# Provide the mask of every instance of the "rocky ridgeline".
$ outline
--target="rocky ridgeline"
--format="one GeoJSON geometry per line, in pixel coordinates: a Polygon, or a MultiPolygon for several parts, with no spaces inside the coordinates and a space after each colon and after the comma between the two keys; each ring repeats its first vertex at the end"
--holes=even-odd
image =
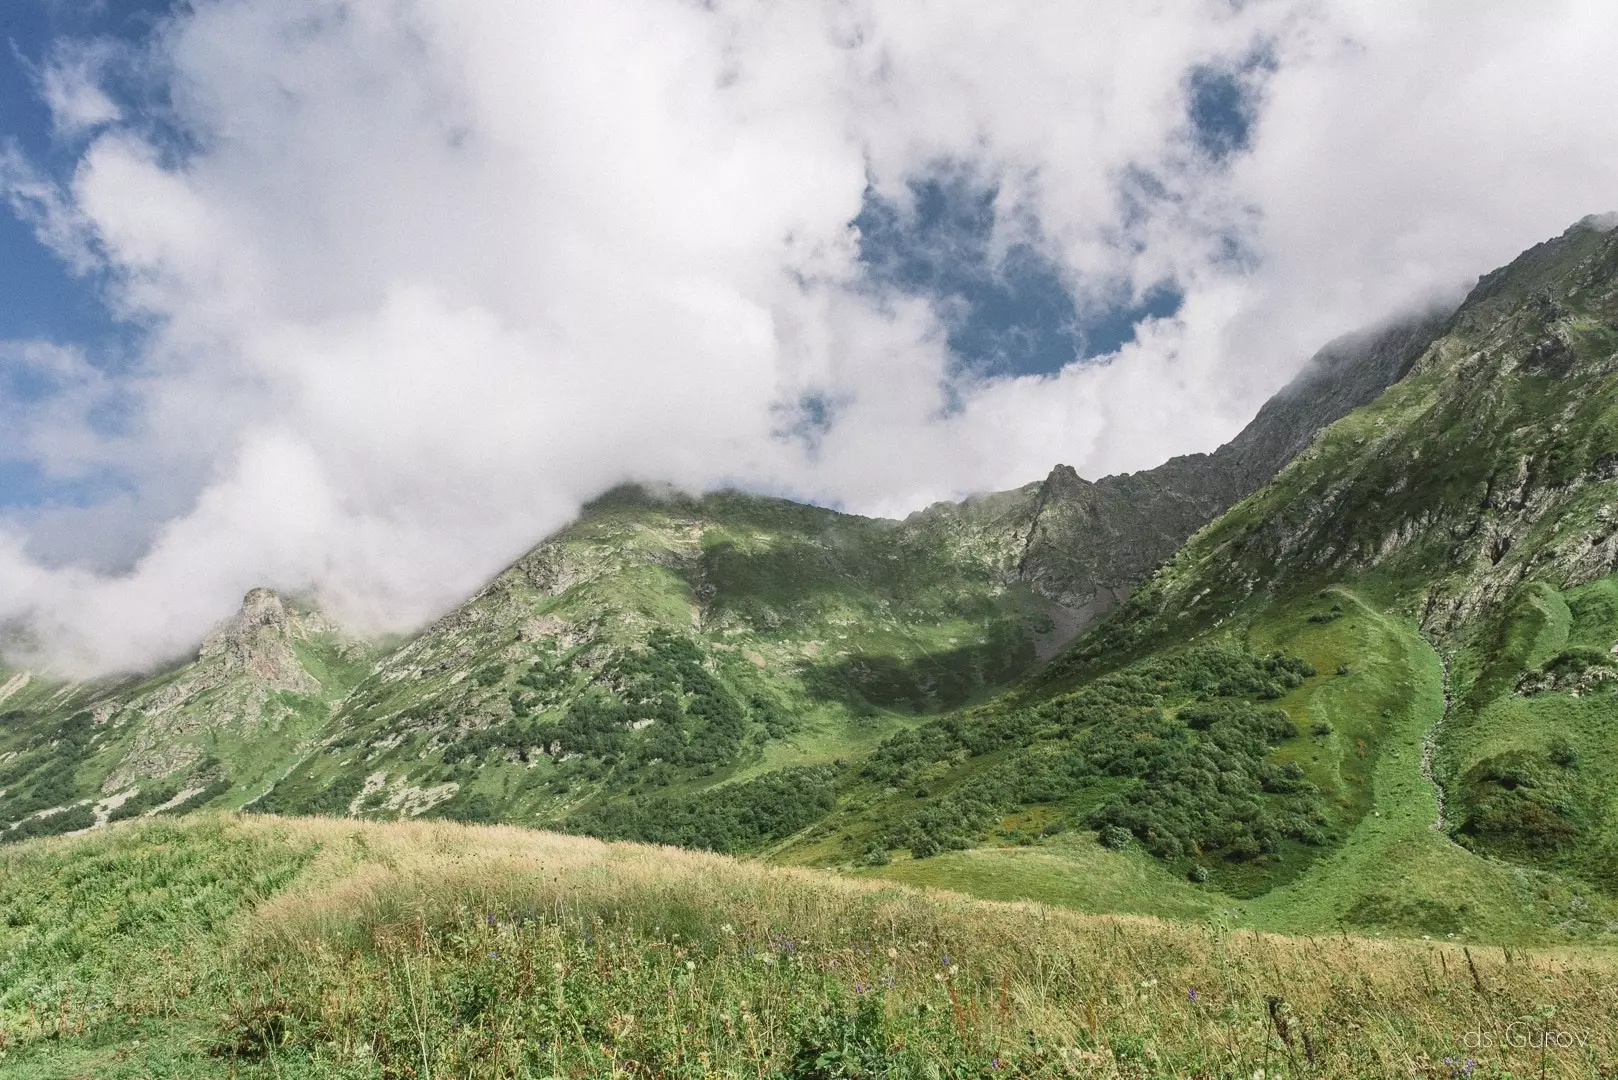
{"type": "Polygon", "coordinates": [[[1601,404],[1618,373],[1618,232],[1581,223],[1481,280],[1459,309],[1436,327],[1402,337],[1404,377],[1370,407],[1320,431],[1286,468],[1177,555],[1136,605],[1132,638],[1148,637],[1159,624],[1140,612],[1208,611],[1302,587],[1373,571],[1411,586],[1405,601],[1424,629],[1442,635],[1460,634],[1531,578],[1573,588],[1618,569],[1618,437],[1601,404]]]}
{"type": "Polygon", "coordinates": [[[256,588],[183,667],[127,684],[44,689],[8,672],[0,691],[28,703],[11,722],[19,737],[87,709],[97,728],[96,784],[104,791],[199,770],[233,778],[237,803],[288,779],[287,808],[426,807],[452,789],[461,747],[494,748],[518,761],[562,743],[523,743],[534,717],[623,716],[613,762],[630,761],[664,735],[641,698],[623,701],[636,661],[661,634],[691,643],[691,685],[706,671],[714,686],[680,698],[735,720],[734,754],[757,754],[807,715],[854,740],[884,710],[924,712],[951,708],[1006,687],[1112,612],[1108,633],[1166,634],[1163,613],[1218,611],[1307,581],[1378,569],[1416,584],[1407,601],[1429,630],[1452,634],[1535,576],[1577,583],[1608,574],[1618,560],[1618,450],[1582,403],[1613,374],[1618,251],[1598,221],[1582,224],[1483,279],[1457,311],[1425,312],[1331,343],[1232,440],[1212,453],[1178,457],[1154,469],[1088,481],[1060,464],[1042,481],[882,522],[730,491],[698,497],[634,486],[609,492],[468,600],[398,648],[359,648],[317,612],[256,588]]]}

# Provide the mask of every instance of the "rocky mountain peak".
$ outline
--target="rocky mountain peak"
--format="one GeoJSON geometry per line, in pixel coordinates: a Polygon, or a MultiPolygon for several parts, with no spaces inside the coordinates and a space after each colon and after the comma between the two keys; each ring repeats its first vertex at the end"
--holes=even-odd
{"type": "Polygon", "coordinates": [[[198,660],[223,672],[240,672],[249,674],[273,689],[308,693],[317,688],[316,682],[302,666],[292,646],[293,640],[306,636],[314,627],[305,624],[324,621],[317,616],[306,616],[290,610],[276,592],[269,588],[256,587],[245,594],[240,611],[210,633],[199,648],[198,660]]]}
{"type": "Polygon", "coordinates": [[[279,595],[272,589],[265,587],[255,587],[245,594],[239,614],[245,619],[265,625],[282,622],[286,617],[286,609],[279,595]]]}

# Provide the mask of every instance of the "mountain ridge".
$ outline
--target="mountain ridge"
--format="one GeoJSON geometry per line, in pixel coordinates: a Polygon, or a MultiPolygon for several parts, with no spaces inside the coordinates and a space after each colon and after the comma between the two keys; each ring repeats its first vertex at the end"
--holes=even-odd
{"type": "Polygon", "coordinates": [[[1612,754],[1602,736],[1618,671],[1618,503],[1618,243],[1584,222],[1481,279],[1457,309],[1424,311],[1329,343],[1236,437],[1214,451],[1091,482],[1059,464],[1041,481],[881,520],[726,490],[699,495],[627,485],[614,488],[440,619],[402,643],[356,643],[308,607],[256,590],[188,664],[145,678],[77,686],[1,671],[0,814],[10,839],[194,801],[287,813],[506,821],[730,850],[931,884],[1020,880],[1022,894],[1132,910],[1214,911],[1221,902],[1262,925],[1387,927],[1502,936],[1597,935],[1618,924],[1612,754]],[[1126,867],[1149,887],[1127,897],[1085,891],[1070,875],[1115,882],[1126,867]],[[1432,780],[1450,796],[1450,830],[1430,833],[1432,780]],[[1404,860],[1423,884],[1402,897],[1385,875],[1404,860]]]}

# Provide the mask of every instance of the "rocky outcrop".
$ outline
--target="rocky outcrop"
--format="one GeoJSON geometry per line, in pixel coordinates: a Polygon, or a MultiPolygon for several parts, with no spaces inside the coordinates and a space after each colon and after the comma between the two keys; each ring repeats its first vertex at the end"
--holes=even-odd
{"type": "Polygon", "coordinates": [[[134,728],[128,753],[102,784],[103,791],[115,792],[143,778],[165,776],[193,765],[204,756],[196,738],[211,731],[228,730],[236,734],[250,734],[265,721],[265,709],[273,694],[284,693],[318,695],[322,685],[300,660],[294,644],[318,634],[334,634],[337,628],[319,612],[291,610],[270,588],[255,588],[246,593],[240,610],[206,637],[194,662],[108,713],[107,720],[134,728]]]}
{"type": "Polygon", "coordinates": [[[920,530],[949,526],[960,534],[958,546],[975,549],[988,570],[1002,574],[1008,584],[1020,580],[1065,609],[1060,640],[1071,640],[1116,606],[1197,531],[1272,478],[1310,444],[1320,430],[1375,398],[1404,375],[1447,325],[1449,311],[1427,311],[1336,340],[1321,350],[1289,385],[1268,402],[1236,437],[1210,454],[1179,456],[1153,469],[1087,481],[1070,466],[1059,463],[1042,482],[957,503],[938,504],[907,519],[905,527],[920,530]]]}
{"type": "Polygon", "coordinates": [[[197,657],[199,679],[217,683],[243,676],[264,689],[309,693],[317,691],[319,683],[303,667],[293,648],[293,641],[314,632],[334,629],[323,617],[311,614],[292,616],[279,596],[268,588],[254,588],[245,595],[240,612],[209,635],[202,644],[197,657]]]}

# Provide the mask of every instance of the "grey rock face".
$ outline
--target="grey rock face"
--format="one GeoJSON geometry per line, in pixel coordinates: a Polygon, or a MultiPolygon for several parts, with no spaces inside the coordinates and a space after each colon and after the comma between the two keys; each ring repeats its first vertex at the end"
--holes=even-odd
{"type": "Polygon", "coordinates": [[[946,520],[977,537],[983,550],[1013,553],[1008,578],[1022,581],[1074,614],[1065,629],[1073,637],[1111,610],[1201,527],[1262,486],[1308,446],[1317,433],[1356,408],[1369,403],[1405,374],[1445,327],[1451,313],[1433,310],[1335,340],[1320,351],[1291,383],[1267,403],[1234,439],[1210,454],[1179,456],[1153,469],[1085,481],[1071,466],[1058,464],[1042,483],[931,508],[906,521],[910,527],[946,520]]]}

